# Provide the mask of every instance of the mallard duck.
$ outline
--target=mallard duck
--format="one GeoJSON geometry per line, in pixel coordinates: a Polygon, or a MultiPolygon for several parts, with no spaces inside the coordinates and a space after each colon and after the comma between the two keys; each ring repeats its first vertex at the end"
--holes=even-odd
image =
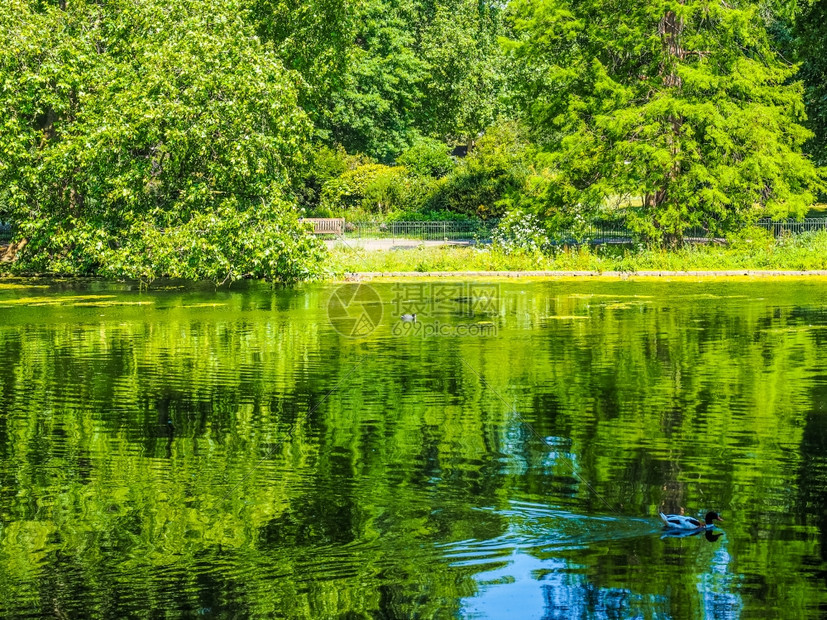
{"type": "Polygon", "coordinates": [[[714,525],[713,521],[719,521],[723,522],[723,519],[715,512],[710,511],[705,515],[703,523],[697,518],[681,515],[658,513],[667,528],[672,529],[690,530],[711,529],[714,525]]]}

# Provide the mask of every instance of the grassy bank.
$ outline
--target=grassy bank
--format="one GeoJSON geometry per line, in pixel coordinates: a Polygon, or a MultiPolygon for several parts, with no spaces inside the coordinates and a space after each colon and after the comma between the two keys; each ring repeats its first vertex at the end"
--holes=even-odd
{"type": "Polygon", "coordinates": [[[507,254],[494,247],[467,247],[445,246],[383,251],[338,247],[332,250],[329,269],[334,277],[354,272],[447,271],[519,271],[542,270],[579,271],[620,271],[633,272],[643,270],[686,271],[707,270],[711,271],[745,269],[752,270],[827,270],[827,231],[774,239],[766,238],[736,240],[726,245],[689,245],[671,250],[642,246],[630,247],[604,246],[592,247],[586,246],[574,247],[541,254],[507,254]]]}

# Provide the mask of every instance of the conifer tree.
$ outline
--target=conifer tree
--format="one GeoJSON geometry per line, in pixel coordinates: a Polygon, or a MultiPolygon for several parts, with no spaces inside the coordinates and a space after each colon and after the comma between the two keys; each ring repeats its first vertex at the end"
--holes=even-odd
{"type": "Polygon", "coordinates": [[[630,0],[519,0],[515,5],[516,27],[522,38],[515,46],[516,55],[528,66],[522,86],[528,115],[543,141],[550,165],[556,175],[545,204],[548,215],[589,212],[624,198],[641,197],[642,206],[629,212],[629,222],[649,239],[677,242],[690,227],[701,226],[711,234],[723,233],[761,216],[802,216],[823,183],[823,175],[800,151],[810,132],[800,124],[804,118],[801,84],[791,81],[796,69],[774,52],[756,3],[739,0],[656,0],[643,3],[630,0]]]}
{"type": "Polygon", "coordinates": [[[805,103],[807,107],[808,120],[807,125],[815,134],[805,147],[815,161],[823,165],[827,163],[827,2],[822,1],[813,3],[805,7],[802,13],[795,22],[794,34],[797,51],[802,66],[800,74],[805,86],[805,103]]]}

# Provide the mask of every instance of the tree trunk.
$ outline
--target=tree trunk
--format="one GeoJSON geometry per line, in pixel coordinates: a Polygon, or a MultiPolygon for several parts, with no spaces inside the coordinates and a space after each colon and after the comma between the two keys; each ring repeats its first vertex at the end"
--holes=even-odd
{"type": "Polygon", "coordinates": [[[19,251],[21,251],[28,243],[28,239],[23,239],[16,243],[12,243],[6,246],[0,246],[0,263],[9,263],[14,261],[19,251]]]}
{"type": "MultiPolygon", "coordinates": [[[[683,20],[673,11],[667,11],[659,22],[658,30],[663,42],[665,57],[660,66],[663,86],[667,88],[681,89],[682,81],[677,72],[677,64],[686,58],[686,51],[682,46],[682,35],[685,25],[683,20]]],[[[680,174],[680,165],[678,158],[680,151],[679,133],[683,124],[683,117],[676,115],[670,115],[666,120],[665,140],[670,152],[672,162],[663,187],[651,196],[651,206],[657,211],[659,206],[668,202],[671,198],[669,194],[669,188],[678,178],[680,174]]],[[[672,247],[678,245],[682,239],[681,231],[667,231],[663,237],[663,244],[672,247]]],[[[679,0],[682,5],[684,0],[679,0]]]]}
{"type": "Polygon", "coordinates": [[[56,133],[55,124],[57,120],[57,115],[53,108],[49,107],[44,115],[41,115],[37,120],[37,127],[42,133],[42,138],[40,148],[44,148],[49,143],[53,141],[56,137],[56,133]]]}
{"type": "Polygon", "coordinates": [[[682,47],[681,36],[684,28],[684,24],[683,20],[678,18],[675,12],[671,11],[667,11],[659,23],[659,33],[662,39],[666,57],[665,61],[661,63],[660,69],[663,80],[664,86],[671,87],[681,87],[681,80],[675,70],[674,62],[684,60],[686,53],[682,47]]]}

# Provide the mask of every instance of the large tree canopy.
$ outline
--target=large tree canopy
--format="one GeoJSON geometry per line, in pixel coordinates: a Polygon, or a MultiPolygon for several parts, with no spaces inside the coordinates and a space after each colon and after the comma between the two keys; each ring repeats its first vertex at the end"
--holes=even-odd
{"type": "Polygon", "coordinates": [[[391,160],[420,137],[427,136],[447,141],[464,142],[474,138],[502,112],[502,94],[506,87],[505,58],[497,38],[505,32],[504,14],[498,3],[475,0],[366,0],[353,8],[354,36],[343,87],[331,94],[329,111],[322,124],[325,134],[352,152],[363,152],[386,161],[391,160]]]}
{"type": "Polygon", "coordinates": [[[169,275],[232,277],[238,266],[229,232],[243,226],[269,229],[274,239],[257,248],[246,247],[262,264],[243,268],[267,277],[302,277],[302,257],[313,258],[312,244],[304,240],[292,209],[284,199],[291,174],[301,160],[309,123],[297,103],[294,79],[274,53],[263,48],[234,2],[207,0],[114,0],[104,3],[81,0],[40,8],[38,1],[10,0],[0,7],[0,58],[3,129],[0,135],[0,204],[28,240],[19,262],[31,269],[93,273],[106,264],[113,275],[154,275],[153,263],[169,275]],[[187,247],[169,246],[179,227],[195,227],[199,233],[187,247]],[[294,266],[277,275],[272,266],[294,266]]]}
{"type": "Polygon", "coordinates": [[[304,109],[320,128],[327,120],[332,95],[343,87],[349,70],[356,29],[354,8],[349,0],[245,0],[249,9],[248,18],[263,41],[271,47],[287,67],[295,71],[300,77],[300,100],[304,109]]]}
{"type": "Polygon", "coordinates": [[[807,149],[815,161],[821,165],[827,165],[827,3],[820,1],[805,7],[800,17],[796,20],[793,32],[798,56],[801,62],[800,76],[805,86],[805,100],[808,116],[808,126],[815,134],[807,145],[807,149]]]}
{"type": "Polygon", "coordinates": [[[533,68],[523,82],[528,115],[544,141],[556,179],[548,193],[548,210],[557,214],[575,206],[587,210],[624,196],[642,197],[644,206],[631,215],[632,224],[652,239],[676,239],[691,226],[701,226],[713,233],[723,232],[761,215],[801,215],[813,201],[813,190],[821,184],[816,168],[800,152],[810,133],[800,124],[804,116],[801,84],[790,81],[795,69],[773,51],[756,4],[742,1],[676,0],[647,2],[592,0],[521,0],[515,3],[517,29],[523,36],[515,46],[518,56],[533,68]]]}

